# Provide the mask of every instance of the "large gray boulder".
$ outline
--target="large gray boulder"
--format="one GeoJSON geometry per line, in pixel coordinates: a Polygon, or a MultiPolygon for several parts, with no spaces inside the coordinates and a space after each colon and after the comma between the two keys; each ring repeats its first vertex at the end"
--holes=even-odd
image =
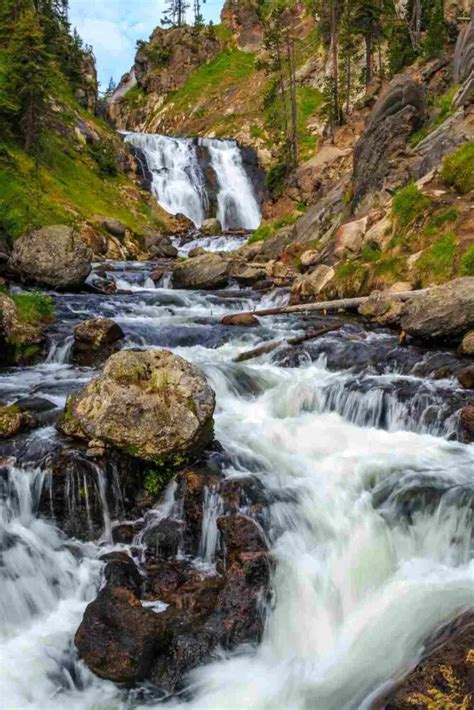
{"type": "Polygon", "coordinates": [[[187,289],[208,290],[216,289],[226,285],[228,280],[233,259],[231,257],[217,253],[208,253],[176,264],[174,268],[172,279],[173,286],[177,288],[187,289]]]}
{"type": "Polygon", "coordinates": [[[39,284],[59,290],[77,289],[83,285],[91,270],[92,253],[83,237],[71,227],[64,225],[54,225],[23,235],[15,242],[8,266],[11,271],[23,282],[39,284]]]}
{"type": "Polygon", "coordinates": [[[394,78],[378,98],[367,121],[364,131],[354,149],[354,172],[353,177],[354,193],[354,204],[358,204],[366,194],[395,186],[400,182],[401,176],[400,171],[404,167],[397,164],[397,158],[405,150],[408,137],[414,131],[421,126],[425,115],[425,99],[423,86],[409,77],[400,75],[394,78]]]}
{"type": "Polygon", "coordinates": [[[65,414],[59,425],[60,429],[67,435],[90,441],[99,441],[124,451],[134,457],[160,464],[171,458],[177,463],[189,455],[195,455],[211,440],[213,432],[214,392],[195,367],[182,358],[167,351],[138,351],[126,350],[112,355],[107,361],[101,374],[68,399],[65,414]]]}
{"type": "Polygon", "coordinates": [[[464,334],[474,328],[474,277],[464,277],[452,281],[441,286],[432,288],[424,294],[413,298],[404,304],[401,316],[401,327],[408,334],[417,338],[429,340],[441,340],[449,342],[460,342],[464,334]]]}

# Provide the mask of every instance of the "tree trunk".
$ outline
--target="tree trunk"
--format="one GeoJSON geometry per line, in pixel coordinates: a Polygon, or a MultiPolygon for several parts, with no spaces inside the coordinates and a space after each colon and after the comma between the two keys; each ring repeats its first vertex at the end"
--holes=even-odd
{"type": "MultiPolygon", "coordinates": [[[[336,16],[336,0],[331,0],[331,38],[332,48],[333,70],[333,99],[334,105],[333,109],[334,115],[334,121],[337,125],[340,119],[339,102],[339,82],[338,59],[338,30],[336,16]]],[[[334,139],[334,131],[333,133],[333,141],[334,139]]]]}
{"type": "Polygon", "coordinates": [[[297,345],[341,328],[343,324],[339,323],[334,325],[325,327],[315,331],[311,331],[303,335],[290,338],[285,340],[283,339],[267,342],[249,351],[244,352],[234,358],[234,362],[243,362],[273,351],[281,345],[297,345]]]}

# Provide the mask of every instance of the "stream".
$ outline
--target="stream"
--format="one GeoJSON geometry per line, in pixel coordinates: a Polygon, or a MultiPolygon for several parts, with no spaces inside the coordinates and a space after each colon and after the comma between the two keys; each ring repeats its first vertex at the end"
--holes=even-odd
{"type": "MultiPolygon", "coordinates": [[[[199,366],[216,393],[216,437],[227,454],[225,476],[238,478],[249,474],[260,481],[271,502],[264,527],[276,563],[263,640],[257,647],[244,647],[194,671],[189,678],[190,695],[167,698],[167,706],[214,710],[352,710],[369,707],[388,682],[417,661],[428,636],[445,621],[473,605],[472,503],[474,494],[474,446],[457,443],[458,412],[469,396],[454,379],[430,376],[457,359],[453,353],[415,347],[399,348],[397,336],[385,331],[366,331],[358,322],[348,320],[340,330],[293,348],[285,348],[239,365],[232,358],[265,340],[300,334],[319,319],[302,316],[264,318],[258,328],[224,327],[220,322],[224,314],[286,302],[284,290],[265,295],[236,288],[211,293],[171,290],[165,278],[156,289],[150,278],[152,263],[108,263],[106,275],[117,282],[118,294],[55,294],[58,322],[52,327],[47,360],[35,366],[0,371],[0,401],[11,402],[26,396],[44,397],[62,409],[68,394],[94,377],[96,370],[70,364],[73,325],[96,315],[113,318],[125,331],[125,348],[167,348],[199,366]]],[[[104,529],[97,542],[72,541],[36,511],[46,475],[40,463],[60,439],[52,421],[46,418],[40,428],[0,445],[1,527],[1,556],[0,640],[2,709],[9,710],[115,710],[163,706],[151,687],[127,689],[95,677],[79,659],[72,640],[88,603],[94,598],[101,583],[102,553],[115,549],[109,532],[115,523],[104,499],[104,529]]],[[[219,538],[216,525],[220,502],[209,492],[200,550],[200,564],[211,564],[219,538]]],[[[155,514],[166,517],[173,506],[174,488],[171,483],[155,514]]]]}

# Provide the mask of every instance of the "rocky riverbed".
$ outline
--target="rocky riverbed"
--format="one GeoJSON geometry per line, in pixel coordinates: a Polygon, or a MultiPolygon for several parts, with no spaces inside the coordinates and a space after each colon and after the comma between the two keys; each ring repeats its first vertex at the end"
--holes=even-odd
{"type": "Polygon", "coordinates": [[[53,294],[58,319],[46,330],[46,359],[32,366],[4,368],[0,374],[0,397],[13,428],[0,444],[3,521],[1,640],[5,670],[4,699],[7,707],[37,708],[152,707],[163,702],[200,708],[300,708],[409,707],[419,694],[435,692],[469,701],[469,651],[473,643],[471,618],[473,571],[470,548],[474,489],[474,450],[471,444],[473,384],[457,377],[472,366],[472,357],[451,347],[399,342],[398,334],[351,317],[297,315],[265,318],[250,328],[224,317],[289,301],[286,289],[276,289],[263,296],[226,272],[226,290],[200,291],[171,289],[165,263],[155,279],[156,263],[107,262],[95,267],[88,284],[113,283],[112,293],[53,294]],[[279,347],[262,357],[238,364],[235,357],[265,341],[291,338],[330,324],[341,327],[314,340],[279,347]],[[444,656],[435,635],[442,625],[444,656]],[[430,660],[406,676],[424,655],[430,660]]]}

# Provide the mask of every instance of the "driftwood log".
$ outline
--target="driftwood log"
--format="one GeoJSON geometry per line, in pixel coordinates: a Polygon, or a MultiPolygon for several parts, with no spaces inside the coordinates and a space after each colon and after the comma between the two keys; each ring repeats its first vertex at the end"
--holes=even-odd
{"type": "Polygon", "coordinates": [[[319,329],[315,331],[311,331],[301,336],[296,336],[291,338],[269,341],[251,350],[243,352],[234,358],[234,362],[243,362],[271,352],[281,345],[297,345],[307,341],[321,336],[341,328],[343,324],[339,323],[319,329]]]}
{"type": "MultiPolygon", "coordinates": [[[[282,315],[296,313],[316,311],[319,312],[327,311],[354,310],[369,300],[370,296],[362,297],[348,298],[329,301],[313,302],[289,306],[283,306],[244,312],[234,315],[248,315],[259,316],[282,315]]],[[[426,293],[431,289],[422,289],[418,290],[396,293],[384,293],[387,297],[393,300],[400,300],[405,301],[422,294],[426,293]]]]}

